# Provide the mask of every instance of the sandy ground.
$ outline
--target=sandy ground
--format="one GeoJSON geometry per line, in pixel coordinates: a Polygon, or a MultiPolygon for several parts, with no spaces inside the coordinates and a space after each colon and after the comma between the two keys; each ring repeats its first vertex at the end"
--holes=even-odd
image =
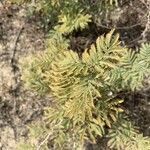
{"type": "Polygon", "coordinates": [[[43,32],[31,19],[30,21],[26,19],[26,9],[23,7],[19,7],[15,5],[0,5],[0,150],[16,150],[16,142],[22,138],[26,138],[28,131],[26,127],[32,120],[39,119],[42,113],[43,107],[49,102],[48,98],[47,100],[38,96],[33,92],[28,91],[22,86],[20,64],[21,59],[31,54],[44,50],[44,39],[45,37],[43,32]]]}

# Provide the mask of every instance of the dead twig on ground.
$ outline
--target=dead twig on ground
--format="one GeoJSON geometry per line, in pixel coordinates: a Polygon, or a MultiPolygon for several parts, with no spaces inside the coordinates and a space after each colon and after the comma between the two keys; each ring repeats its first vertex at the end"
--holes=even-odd
{"type": "Polygon", "coordinates": [[[3,0],[0,0],[0,3],[3,7],[4,3],[3,5],[3,0]]]}
{"type": "Polygon", "coordinates": [[[37,148],[36,150],[40,150],[42,145],[45,144],[45,143],[49,138],[52,134],[51,133],[47,134],[47,136],[45,138],[40,144],[37,148]]]}
{"type": "Polygon", "coordinates": [[[141,35],[142,35],[142,40],[145,41],[146,41],[146,39],[147,35],[150,30],[150,1],[148,0],[147,0],[147,4],[146,2],[147,6],[146,4],[148,10],[147,17],[147,24],[146,22],[145,28],[141,35]]]}
{"type": "MultiPolygon", "coordinates": [[[[12,50],[12,55],[10,59],[10,64],[12,69],[13,75],[13,80],[14,82],[11,86],[10,92],[15,96],[17,96],[17,91],[19,87],[18,78],[18,68],[16,62],[16,60],[15,55],[16,57],[17,44],[19,40],[21,34],[25,24],[25,21],[21,26],[17,34],[15,40],[14,38],[14,42],[11,52],[12,50]]],[[[15,101],[14,104],[15,106],[15,101]]]]}
{"type": "Polygon", "coordinates": [[[10,62],[13,67],[14,64],[15,56],[16,52],[17,44],[19,40],[19,38],[24,27],[25,23],[22,25],[21,26],[15,39],[14,42],[12,50],[12,56],[10,62]]]}
{"type": "Polygon", "coordinates": [[[135,24],[134,24],[130,26],[124,26],[120,27],[122,26],[118,27],[120,26],[116,27],[118,26],[114,27],[116,26],[112,27],[101,24],[97,25],[103,28],[105,28],[111,30],[113,28],[117,29],[118,30],[127,30],[141,25],[141,23],[137,23],[135,24]]]}

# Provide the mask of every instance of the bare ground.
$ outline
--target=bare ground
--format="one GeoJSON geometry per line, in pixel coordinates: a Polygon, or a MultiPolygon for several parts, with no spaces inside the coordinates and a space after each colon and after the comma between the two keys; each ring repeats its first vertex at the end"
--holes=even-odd
{"type": "Polygon", "coordinates": [[[29,92],[22,86],[20,65],[19,63],[21,59],[31,54],[44,50],[44,42],[45,36],[43,31],[35,24],[33,22],[26,19],[26,8],[21,6],[19,7],[16,5],[11,5],[10,6],[8,2],[7,5],[0,5],[0,150],[16,150],[16,142],[22,138],[26,138],[28,131],[26,127],[32,120],[36,120],[40,119],[44,106],[48,105],[49,99],[39,97],[38,95],[33,92],[29,92]]]}

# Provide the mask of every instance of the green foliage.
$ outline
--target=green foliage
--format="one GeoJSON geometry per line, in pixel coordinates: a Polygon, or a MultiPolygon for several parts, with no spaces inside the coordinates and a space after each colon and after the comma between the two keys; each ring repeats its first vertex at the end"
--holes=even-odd
{"type": "Polygon", "coordinates": [[[94,0],[96,1],[88,0],[39,0],[35,1],[27,0],[10,0],[11,2],[24,3],[29,3],[29,11],[34,12],[39,12],[41,16],[42,14],[44,24],[51,25],[51,29],[52,28],[57,32],[64,34],[69,34],[73,32],[75,30],[81,30],[87,27],[88,27],[88,23],[92,22],[97,19],[101,20],[108,12],[107,10],[110,10],[114,8],[118,5],[118,1],[116,0],[94,0]]]}
{"type": "Polygon", "coordinates": [[[142,87],[142,83],[145,77],[147,77],[150,73],[150,44],[142,44],[141,49],[140,47],[139,53],[136,54],[136,53],[130,50],[129,51],[124,57],[124,58],[118,69],[113,70],[112,75],[112,81],[116,83],[115,84],[121,84],[117,86],[122,89],[132,89],[133,91],[136,89],[140,89],[138,88],[142,87]],[[120,78],[120,82],[118,83],[118,78],[120,78]]]}
{"type": "Polygon", "coordinates": [[[74,150],[78,149],[80,150],[84,147],[83,146],[79,140],[78,136],[79,136],[78,134],[73,132],[73,130],[69,132],[63,127],[61,121],[57,122],[52,122],[48,124],[47,124],[44,122],[43,121],[34,123],[29,126],[30,133],[27,141],[20,141],[20,143],[18,145],[17,150],[38,150],[50,150],[48,149],[54,150],[58,149],[59,150],[70,150],[70,149],[74,150]]]}
{"type": "Polygon", "coordinates": [[[30,66],[28,63],[24,63],[22,64],[23,68],[28,68],[24,70],[24,69],[22,70],[23,74],[22,78],[23,80],[27,80],[26,84],[28,88],[35,89],[38,93],[43,95],[44,94],[50,92],[49,83],[45,77],[45,73],[49,70],[51,69],[51,62],[53,62],[57,56],[63,52],[61,51],[65,51],[68,47],[68,41],[63,38],[62,36],[56,35],[53,38],[48,40],[48,46],[47,50],[43,53],[38,54],[38,56],[36,57],[32,56],[32,55],[25,59],[25,61],[30,62],[30,66]]]}
{"type": "MultiPolygon", "coordinates": [[[[37,122],[32,124],[28,127],[30,132],[29,137],[30,141],[29,142],[27,141],[22,141],[24,140],[20,141],[20,143],[18,145],[17,150],[33,150],[38,149],[39,145],[38,146],[39,142],[40,140],[40,142],[44,140],[47,135],[48,131],[48,129],[41,123],[43,122],[37,122]]],[[[47,145],[48,139],[39,147],[42,148],[44,150],[48,150],[47,145]]]]}
{"type": "Polygon", "coordinates": [[[109,129],[109,132],[107,136],[108,137],[110,138],[108,142],[108,146],[112,149],[123,150],[150,150],[150,139],[149,137],[145,137],[136,130],[134,128],[129,120],[122,118],[124,117],[119,117],[117,121],[112,127],[113,128],[109,129]]]}
{"type": "MultiPolygon", "coordinates": [[[[103,137],[105,133],[106,126],[111,129],[109,133],[110,140],[108,144],[111,148],[121,149],[130,145],[137,150],[141,150],[140,147],[143,143],[147,150],[146,144],[148,139],[134,132],[129,122],[121,124],[119,127],[116,125],[119,121],[117,116],[123,111],[120,104],[124,101],[115,97],[116,93],[124,88],[132,89],[133,90],[141,87],[145,75],[149,73],[150,67],[150,44],[144,44],[141,48],[138,54],[134,53],[120,45],[118,34],[113,35],[114,29],[105,36],[102,36],[97,39],[95,44],[92,44],[90,49],[86,49],[81,57],[75,52],[69,49],[68,42],[63,38],[61,34],[51,38],[46,52],[37,56],[29,63],[25,64],[24,72],[24,76],[23,78],[30,87],[42,94],[43,93],[52,94],[54,101],[54,105],[45,109],[44,120],[47,129],[43,131],[42,138],[50,134],[50,135],[44,145],[48,148],[48,141],[50,141],[55,149],[70,149],[70,145],[73,149],[77,149],[79,144],[81,149],[83,149],[85,139],[95,143],[98,136],[103,137]]],[[[41,137],[39,133],[39,136],[35,138],[38,142],[34,145],[40,145],[41,137]]]]}
{"type": "MultiPolygon", "coordinates": [[[[113,30],[105,37],[103,36],[97,39],[96,44],[92,45],[90,50],[83,53],[82,60],[78,55],[78,54],[70,50],[69,51],[65,50],[66,46],[61,42],[61,37],[58,42],[53,39],[54,43],[52,41],[47,52],[40,59],[39,57],[28,66],[24,71],[29,73],[24,73],[25,78],[31,87],[37,90],[37,91],[41,91],[49,86],[49,88],[55,99],[57,109],[52,110],[50,107],[46,116],[51,122],[54,120],[63,120],[62,125],[63,127],[64,121],[68,128],[73,128],[76,133],[80,132],[81,140],[82,141],[87,138],[91,139],[92,141],[96,141],[96,136],[98,135],[102,136],[104,133],[104,125],[111,127],[112,122],[116,120],[117,115],[122,109],[117,107],[123,100],[115,99],[108,95],[110,89],[107,84],[106,80],[109,76],[111,70],[115,68],[120,61],[123,56],[125,49],[120,46],[118,40],[118,34],[112,38],[113,30]],[[41,76],[39,73],[37,77],[44,77],[42,81],[47,83],[45,84],[38,84],[41,83],[41,78],[39,81],[34,77],[30,70],[36,71],[41,70],[41,76]],[[63,114],[61,116],[57,113],[63,114]]],[[[37,72],[34,73],[37,74],[37,72]]]]}
{"type": "Polygon", "coordinates": [[[67,33],[71,33],[73,31],[79,29],[77,28],[83,29],[88,26],[88,23],[91,22],[91,16],[87,14],[85,15],[82,14],[82,12],[80,12],[76,14],[75,13],[71,14],[66,14],[68,15],[61,14],[59,17],[59,21],[58,23],[62,25],[58,25],[54,27],[56,28],[53,28],[57,31],[56,32],[64,34],[67,33]]]}

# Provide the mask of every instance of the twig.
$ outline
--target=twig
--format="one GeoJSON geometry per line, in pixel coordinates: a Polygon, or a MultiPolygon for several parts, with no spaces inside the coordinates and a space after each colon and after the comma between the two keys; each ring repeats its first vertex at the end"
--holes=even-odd
{"type": "Polygon", "coordinates": [[[0,57],[2,57],[6,55],[10,55],[9,54],[8,52],[3,52],[5,53],[0,54],[0,57]]]}
{"type": "Polygon", "coordinates": [[[14,44],[12,50],[12,56],[10,62],[13,67],[14,64],[15,56],[16,52],[17,44],[19,40],[19,38],[23,29],[23,28],[25,24],[25,22],[20,28],[16,37],[14,41],[14,44]]]}
{"type": "MultiPolygon", "coordinates": [[[[19,38],[20,36],[22,31],[25,24],[25,21],[21,26],[14,41],[12,50],[10,51],[12,51],[12,55],[10,59],[10,65],[12,69],[13,75],[13,80],[14,82],[11,86],[10,92],[14,95],[12,96],[15,96],[16,98],[17,94],[17,90],[19,89],[18,76],[18,70],[17,72],[18,68],[15,61],[16,60],[15,57],[17,46],[17,42],[18,44],[19,38]]],[[[14,100],[14,111],[15,113],[16,103],[15,98],[14,100]]]]}
{"type": "Polygon", "coordinates": [[[44,143],[45,145],[45,143],[49,138],[51,135],[51,133],[49,133],[45,138],[36,149],[36,150],[40,150],[41,147],[44,143]]]}
{"type": "Polygon", "coordinates": [[[3,0],[0,0],[1,5],[4,6],[3,0]]]}
{"type": "Polygon", "coordinates": [[[142,37],[141,35],[139,36],[133,40],[129,42],[129,45],[140,40],[142,37]]]}
{"type": "Polygon", "coordinates": [[[150,1],[147,1],[148,14],[147,15],[147,22],[145,26],[145,28],[141,35],[142,35],[143,42],[144,41],[146,41],[146,37],[148,32],[150,31],[150,1]]]}
{"type": "Polygon", "coordinates": [[[144,0],[140,0],[140,2],[144,4],[146,8],[150,7],[148,6],[146,1],[144,0]]]}
{"type": "Polygon", "coordinates": [[[137,26],[141,25],[141,23],[137,23],[130,26],[128,26],[116,27],[118,26],[114,27],[109,27],[105,25],[101,24],[97,25],[99,26],[107,29],[112,29],[112,28],[125,30],[133,28],[137,26]]]}

